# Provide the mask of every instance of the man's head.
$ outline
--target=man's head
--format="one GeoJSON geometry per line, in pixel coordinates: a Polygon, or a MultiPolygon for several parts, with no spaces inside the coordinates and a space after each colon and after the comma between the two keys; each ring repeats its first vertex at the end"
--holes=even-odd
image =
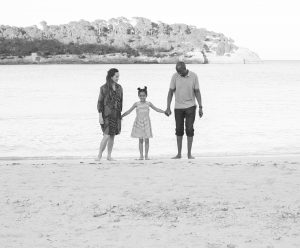
{"type": "Polygon", "coordinates": [[[176,69],[177,73],[184,77],[188,74],[188,69],[187,71],[186,66],[184,62],[181,61],[177,62],[176,67],[176,69]]]}

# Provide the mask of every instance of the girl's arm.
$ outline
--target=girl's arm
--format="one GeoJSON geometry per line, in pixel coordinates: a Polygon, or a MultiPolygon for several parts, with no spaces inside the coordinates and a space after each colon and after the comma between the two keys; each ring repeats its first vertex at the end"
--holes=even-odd
{"type": "Polygon", "coordinates": [[[121,115],[122,118],[127,115],[131,113],[136,107],[136,103],[134,103],[132,107],[127,111],[121,115]]]}
{"type": "Polygon", "coordinates": [[[154,110],[161,113],[165,113],[165,111],[156,107],[150,102],[149,101],[149,106],[154,110]]]}

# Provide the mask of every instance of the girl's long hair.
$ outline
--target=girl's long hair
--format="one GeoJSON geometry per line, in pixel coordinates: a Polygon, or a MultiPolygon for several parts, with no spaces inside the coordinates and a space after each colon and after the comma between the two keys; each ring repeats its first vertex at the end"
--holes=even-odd
{"type": "Polygon", "coordinates": [[[111,96],[112,90],[113,92],[112,85],[113,82],[112,78],[115,74],[115,73],[119,72],[118,69],[114,68],[112,68],[108,70],[106,78],[106,84],[105,84],[108,91],[109,97],[111,96]]]}

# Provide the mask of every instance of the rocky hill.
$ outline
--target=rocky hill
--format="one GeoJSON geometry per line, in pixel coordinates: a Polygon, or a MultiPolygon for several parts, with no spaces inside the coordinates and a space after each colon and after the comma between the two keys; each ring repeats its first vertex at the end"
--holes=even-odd
{"type": "Polygon", "coordinates": [[[168,24],[161,22],[157,23],[142,17],[137,17],[130,19],[120,17],[107,20],[96,20],[93,22],[82,20],[61,25],[48,25],[45,21],[41,22],[39,26],[22,27],[0,26],[0,63],[30,63],[34,62],[45,63],[166,63],[172,63],[180,59],[192,63],[238,63],[255,62],[260,61],[259,57],[248,49],[240,48],[235,44],[233,39],[226,37],[223,33],[218,33],[186,24],[168,24]]]}

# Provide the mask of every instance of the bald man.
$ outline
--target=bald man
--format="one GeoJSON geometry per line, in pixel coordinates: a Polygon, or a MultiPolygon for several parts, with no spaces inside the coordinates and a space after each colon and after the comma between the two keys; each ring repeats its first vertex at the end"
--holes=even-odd
{"type": "Polygon", "coordinates": [[[194,124],[196,113],[196,98],[199,106],[199,113],[200,119],[203,115],[201,96],[198,79],[197,75],[194,72],[187,70],[186,66],[184,62],[178,62],[176,65],[176,73],[172,77],[168,94],[167,101],[167,108],[165,112],[168,117],[171,113],[170,106],[173,98],[173,94],[175,94],[175,118],[176,126],[177,146],[178,152],[174,159],[180,159],[182,156],[182,141],[184,133],[184,125],[187,138],[188,159],[194,159],[191,153],[194,133],[194,124]]]}

